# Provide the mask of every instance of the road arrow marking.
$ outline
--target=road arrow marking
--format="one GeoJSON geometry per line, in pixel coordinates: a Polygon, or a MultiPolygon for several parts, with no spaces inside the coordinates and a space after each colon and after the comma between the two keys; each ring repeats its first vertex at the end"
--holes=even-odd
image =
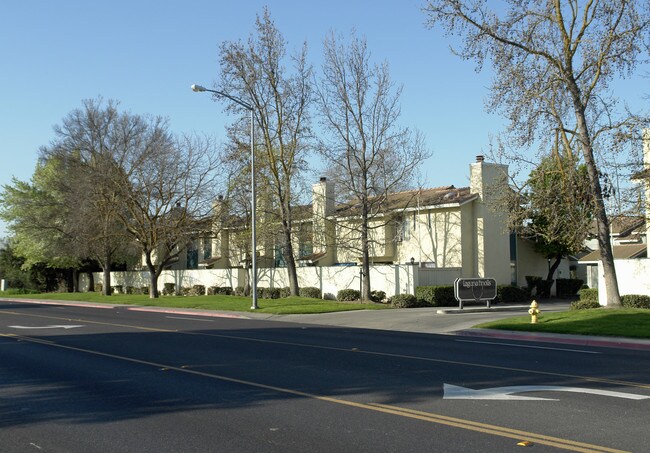
{"type": "Polygon", "coordinates": [[[61,329],[59,328],[66,329],[70,329],[75,328],[86,327],[83,325],[51,325],[49,326],[8,326],[9,328],[20,329],[61,329]]]}
{"type": "Polygon", "coordinates": [[[470,399],[493,400],[520,400],[557,401],[557,399],[512,395],[518,393],[544,391],[583,393],[636,400],[649,399],[650,396],[603,390],[585,388],[558,386],[509,386],[476,390],[469,388],[447,384],[443,384],[443,399],[470,399]]]}

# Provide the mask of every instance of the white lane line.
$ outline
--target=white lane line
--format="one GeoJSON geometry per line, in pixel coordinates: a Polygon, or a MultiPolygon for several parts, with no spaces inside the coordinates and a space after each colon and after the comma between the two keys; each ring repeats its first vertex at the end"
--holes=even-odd
{"type": "Polygon", "coordinates": [[[593,351],[582,350],[561,348],[547,347],[527,345],[516,344],[496,342],[483,341],[469,340],[454,340],[460,342],[472,343],[483,344],[491,344],[495,345],[525,348],[540,349],[561,351],[568,352],[572,352],[590,354],[601,354],[601,352],[593,351]]]}

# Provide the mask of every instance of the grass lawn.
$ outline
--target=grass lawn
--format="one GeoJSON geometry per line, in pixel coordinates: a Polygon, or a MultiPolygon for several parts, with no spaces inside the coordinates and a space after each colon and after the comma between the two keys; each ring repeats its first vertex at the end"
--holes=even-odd
{"type": "Polygon", "coordinates": [[[563,312],[541,313],[537,324],[530,324],[530,316],[514,317],[478,325],[474,327],[481,328],[520,331],[604,336],[613,336],[650,339],[650,310],[644,309],[615,309],[597,308],[599,309],[576,310],[563,312]]]}
{"type": "MultiPolygon", "coordinates": [[[[33,294],[11,294],[12,297],[23,299],[34,299],[89,302],[98,303],[166,307],[202,309],[221,311],[230,311],[251,312],[251,297],[217,295],[211,296],[162,296],[156,299],[150,299],[148,295],[118,295],[104,296],[100,293],[88,292],[86,293],[55,293],[33,294]]],[[[344,303],[333,301],[310,298],[296,297],[277,299],[258,299],[259,309],[254,312],[274,314],[311,314],[353,310],[382,309],[390,308],[389,304],[381,304],[344,303]]]]}

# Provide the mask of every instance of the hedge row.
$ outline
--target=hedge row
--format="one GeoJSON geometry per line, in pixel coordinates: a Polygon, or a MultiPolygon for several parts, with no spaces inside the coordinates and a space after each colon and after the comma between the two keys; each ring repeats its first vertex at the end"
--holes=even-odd
{"type": "MultiPolygon", "coordinates": [[[[598,289],[594,288],[588,288],[579,290],[580,299],[570,305],[572,310],[595,308],[600,308],[598,293],[598,289]]],[[[650,309],[650,296],[646,295],[629,294],[621,296],[621,305],[625,308],[631,308],[650,309]]]]}

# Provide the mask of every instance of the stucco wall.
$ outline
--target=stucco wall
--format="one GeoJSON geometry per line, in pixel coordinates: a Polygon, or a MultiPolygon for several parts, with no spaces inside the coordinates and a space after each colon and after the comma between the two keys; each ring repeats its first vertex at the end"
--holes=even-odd
{"type": "MultiPolygon", "coordinates": [[[[384,291],[389,296],[406,293],[414,295],[416,286],[433,285],[452,285],[455,278],[461,277],[459,268],[437,269],[421,269],[416,265],[379,265],[371,266],[371,289],[384,291]]],[[[360,266],[330,266],[328,267],[298,267],[299,286],[304,287],[318,287],[325,298],[335,298],[340,289],[360,289],[360,266]]],[[[229,286],[233,288],[246,285],[247,274],[244,269],[201,269],[203,270],[164,271],[158,281],[159,290],[163,289],[165,283],[173,283],[178,287],[191,287],[195,285],[203,285],[207,288],[211,286],[229,286]]],[[[259,270],[258,287],[288,287],[288,282],[286,268],[263,268],[259,270]]],[[[111,272],[112,286],[120,285],[124,287],[131,286],[141,288],[149,285],[149,272],[134,272],[111,272]]],[[[84,275],[79,285],[82,290],[88,290],[88,279],[84,275]]],[[[102,283],[104,276],[100,273],[93,273],[94,283],[102,283]]]]}
{"type": "MultiPolygon", "coordinates": [[[[631,294],[638,294],[650,296],[650,259],[615,260],[615,266],[620,295],[631,294]]],[[[599,301],[601,305],[607,305],[605,287],[604,276],[601,263],[598,266],[599,292],[599,301]]]]}

